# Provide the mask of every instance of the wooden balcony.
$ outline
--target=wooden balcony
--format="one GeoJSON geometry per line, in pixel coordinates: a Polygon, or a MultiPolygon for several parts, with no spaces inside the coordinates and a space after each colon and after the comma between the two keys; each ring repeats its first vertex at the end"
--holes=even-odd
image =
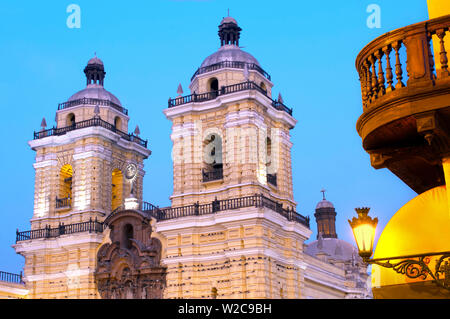
{"type": "Polygon", "coordinates": [[[408,26],[389,32],[377,38],[364,47],[357,57],[355,65],[360,77],[363,111],[357,122],[357,130],[362,139],[364,148],[370,155],[371,163],[374,168],[388,168],[416,192],[421,193],[436,186],[444,184],[444,177],[441,160],[450,154],[450,90],[450,74],[448,68],[448,58],[445,49],[445,41],[450,42],[450,14],[408,26]]]}

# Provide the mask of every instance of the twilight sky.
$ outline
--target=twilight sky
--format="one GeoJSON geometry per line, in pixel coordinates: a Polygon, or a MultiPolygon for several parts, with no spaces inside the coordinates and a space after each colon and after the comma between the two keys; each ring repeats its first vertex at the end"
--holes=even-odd
{"type": "Polygon", "coordinates": [[[374,38],[391,30],[428,19],[426,0],[419,0],[275,1],[212,1],[153,0],[149,1],[4,1],[0,2],[0,103],[3,119],[0,129],[3,142],[0,159],[0,215],[0,270],[14,272],[22,270],[24,259],[13,251],[16,229],[29,231],[34,199],[34,153],[27,144],[45,116],[49,128],[53,126],[57,105],[85,87],[84,67],[95,51],[106,67],[105,88],[117,96],[130,113],[129,132],[139,125],[142,138],[148,139],[152,154],[145,162],[144,199],[156,205],[167,206],[172,192],[171,125],[162,112],[169,97],[175,97],[179,82],[187,95],[190,78],[204,59],[219,48],[218,26],[228,9],[242,29],[240,44],[244,50],[252,54],[272,77],[274,98],[281,92],[286,105],[293,108],[297,126],[291,131],[294,192],[298,212],[311,217],[312,241],[316,236],[316,226],[313,214],[317,202],[321,200],[321,189],[325,187],[327,199],[333,202],[338,213],[336,224],[339,238],[354,242],[347,220],[355,215],[354,207],[371,206],[371,215],[379,218],[378,236],[392,215],[416,194],[388,170],[375,170],[370,165],[369,156],[363,149],[355,127],[357,119],[362,113],[361,92],[354,61],[360,50],[374,38]],[[67,8],[72,2],[81,8],[81,28],[67,28],[67,8]],[[381,28],[367,28],[366,20],[370,14],[365,10],[371,3],[381,7],[381,28]]]}

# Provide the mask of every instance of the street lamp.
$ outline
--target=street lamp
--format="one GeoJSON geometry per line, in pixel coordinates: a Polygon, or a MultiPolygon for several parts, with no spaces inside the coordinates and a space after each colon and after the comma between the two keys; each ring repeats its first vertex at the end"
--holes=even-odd
{"type": "Polygon", "coordinates": [[[370,258],[372,254],[376,227],[378,222],[378,218],[371,219],[368,215],[370,208],[364,207],[362,208],[357,208],[355,209],[358,215],[358,218],[353,217],[352,221],[348,220],[353,231],[354,236],[357,244],[360,256],[365,260],[370,258]]]}
{"type": "Polygon", "coordinates": [[[361,208],[355,208],[358,217],[348,221],[352,229],[358,248],[359,254],[365,263],[370,264],[375,264],[387,268],[391,268],[399,274],[403,274],[410,278],[420,278],[425,280],[429,275],[434,283],[444,289],[450,290],[450,251],[442,252],[432,252],[432,253],[384,258],[370,259],[372,255],[376,227],[378,222],[378,218],[372,218],[368,216],[370,208],[365,207],[361,208]],[[435,263],[434,272],[428,267],[431,256],[441,256],[435,263]],[[400,260],[402,261],[390,263],[390,260],[400,260]]]}

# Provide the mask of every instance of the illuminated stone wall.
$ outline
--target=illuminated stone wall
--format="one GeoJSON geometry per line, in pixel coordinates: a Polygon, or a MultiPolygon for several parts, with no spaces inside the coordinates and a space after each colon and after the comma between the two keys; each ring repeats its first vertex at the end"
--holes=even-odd
{"type": "MultiPolygon", "coordinates": [[[[115,133],[102,127],[89,127],[70,131],[58,136],[51,136],[30,141],[31,148],[36,151],[35,174],[35,196],[33,217],[30,222],[33,230],[49,227],[55,228],[61,223],[68,225],[97,219],[100,223],[112,211],[112,172],[116,169],[124,172],[127,163],[135,163],[138,168],[138,176],[135,182],[135,196],[142,201],[143,169],[143,160],[150,155],[150,151],[132,142],[125,140],[115,133]],[[61,168],[68,163],[72,168],[72,194],[69,205],[57,207],[56,198],[61,196],[61,168]]],[[[67,234],[54,238],[43,238],[20,241],[14,246],[17,252],[25,257],[24,278],[30,298],[98,298],[94,277],[97,250],[106,237],[103,233],[80,232],[82,233],[67,234]]],[[[130,185],[123,177],[117,186],[121,191],[121,204],[130,193],[130,185]]],[[[92,107],[76,107],[76,121],[82,120],[84,116],[90,116],[92,107]]],[[[65,121],[61,111],[58,115],[61,122],[65,121]]],[[[115,112],[104,110],[106,116],[115,112]]]]}

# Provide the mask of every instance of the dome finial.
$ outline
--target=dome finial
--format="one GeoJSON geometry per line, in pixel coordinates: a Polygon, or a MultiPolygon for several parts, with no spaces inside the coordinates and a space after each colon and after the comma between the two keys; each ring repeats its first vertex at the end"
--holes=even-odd
{"type": "Polygon", "coordinates": [[[321,191],[323,194],[323,200],[326,200],[325,195],[326,190],[324,189],[321,190],[321,191]]]}
{"type": "Polygon", "coordinates": [[[138,125],[137,124],[134,132],[134,134],[137,136],[141,135],[140,134],[140,130],[138,125]]]}
{"type": "Polygon", "coordinates": [[[86,76],[87,81],[87,85],[95,84],[103,86],[104,78],[106,73],[104,70],[104,66],[102,61],[96,56],[96,52],[94,52],[94,57],[89,60],[87,65],[84,70],[84,72],[86,76]]]}
{"type": "Polygon", "coordinates": [[[183,95],[183,91],[181,83],[180,82],[177,90],[178,97],[182,96],[183,95]]]}
{"type": "Polygon", "coordinates": [[[242,31],[242,30],[238,25],[235,19],[233,18],[228,15],[227,17],[223,18],[219,26],[219,30],[218,34],[221,41],[221,46],[228,45],[232,45],[239,46],[240,31],[242,31]]]}
{"type": "Polygon", "coordinates": [[[41,122],[41,127],[43,131],[44,131],[47,125],[45,118],[44,116],[41,122]]]}

